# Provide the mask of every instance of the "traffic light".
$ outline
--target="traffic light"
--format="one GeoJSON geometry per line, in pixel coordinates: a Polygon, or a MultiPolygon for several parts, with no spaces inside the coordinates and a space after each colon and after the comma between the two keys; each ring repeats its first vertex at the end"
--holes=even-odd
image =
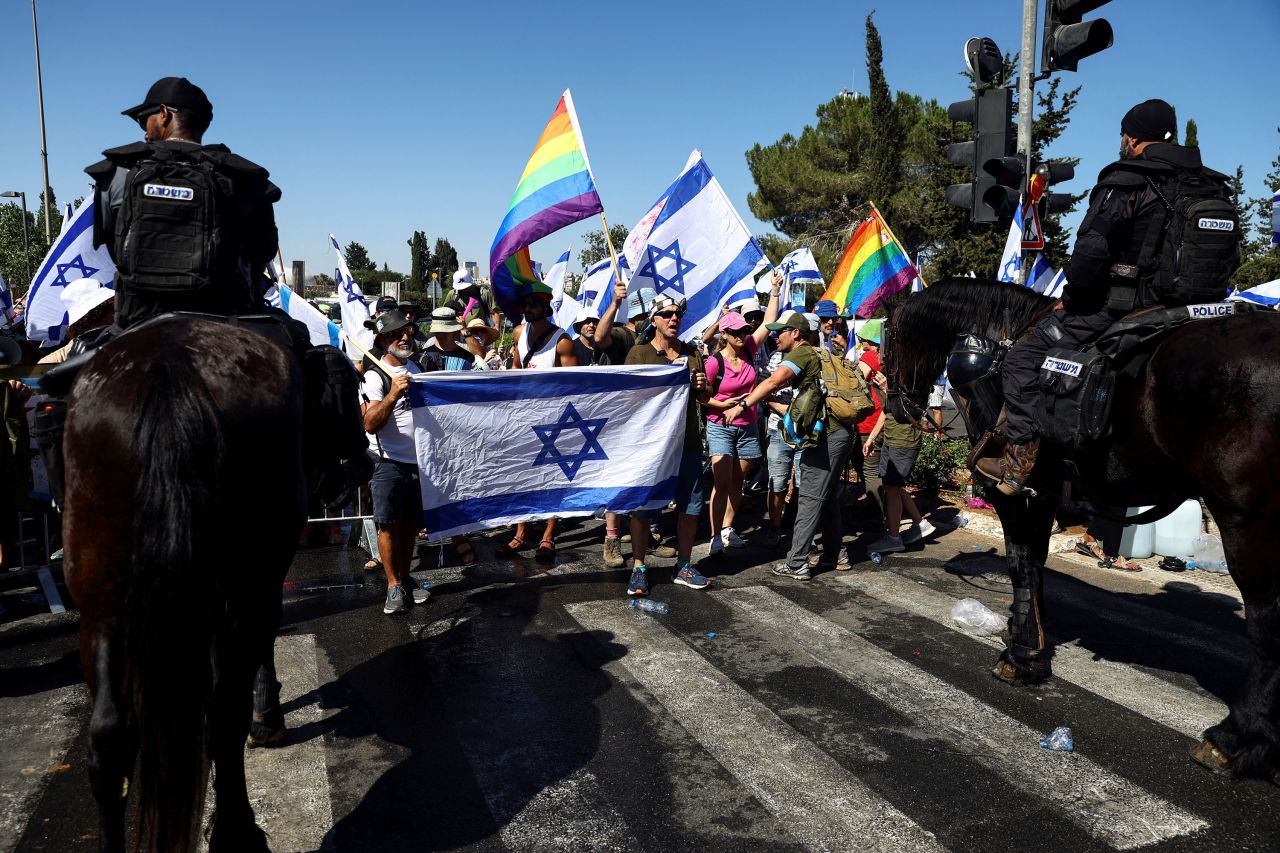
{"type": "Polygon", "coordinates": [[[1083,21],[1083,16],[1106,4],[1110,0],[1046,0],[1046,8],[1041,65],[1042,74],[1062,70],[1077,71],[1078,61],[1113,46],[1113,31],[1109,22],[1102,18],[1090,21],[1083,21]]]}
{"type": "Polygon", "coordinates": [[[983,200],[986,205],[995,211],[1000,218],[1011,218],[1014,214],[1023,192],[1024,185],[1025,159],[1017,156],[1004,156],[987,160],[983,164],[983,171],[995,181],[983,194],[983,200]]]}
{"type": "Polygon", "coordinates": [[[1057,162],[1037,163],[1033,171],[1031,196],[1038,200],[1042,215],[1067,212],[1074,203],[1073,194],[1049,192],[1048,187],[1074,178],[1074,167],[1069,164],[1057,162]]]}
{"type": "Polygon", "coordinates": [[[946,155],[950,162],[970,168],[971,182],[947,186],[944,197],[949,204],[969,209],[971,221],[985,223],[998,221],[1001,215],[986,201],[986,194],[994,185],[995,179],[982,168],[987,161],[1008,156],[1013,153],[1014,133],[1010,122],[1012,111],[1012,91],[1004,88],[982,89],[973,98],[951,104],[948,108],[948,117],[954,122],[968,122],[974,127],[974,140],[953,144],[948,147],[946,155]]]}

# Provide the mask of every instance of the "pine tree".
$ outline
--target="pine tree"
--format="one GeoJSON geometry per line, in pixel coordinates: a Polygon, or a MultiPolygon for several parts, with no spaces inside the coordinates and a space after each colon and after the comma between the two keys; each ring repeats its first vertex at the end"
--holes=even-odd
{"type": "Polygon", "coordinates": [[[1194,119],[1188,119],[1186,123],[1183,145],[1189,148],[1199,148],[1198,137],[1198,130],[1197,125],[1194,119]]]}
{"type": "Polygon", "coordinates": [[[441,237],[436,240],[432,257],[432,270],[438,273],[442,288],[449,288],[452,282],[452,276],[459,266],[457,253],[447,238],[441,237]]]}
{"type": "Polygon", "coordinates": [[[424,232],[415,230],[411,238],[407,241],[410,251],[411,264],[410,268],[409,285],[412,290],[425,290],[426,279],[429,275],[431,263],[431,255],[427,237],[424,232]]]}
{"type": "Polygon", "coordinates": [[[354,276],[359,272],[376,271],[378,266],[369,256],[366,248],[353,240],[344,251],[344,256],[348,267],[354,276]]]}
{"type": "Polygon", "coordinates": [[[883,69],[883,51],[880,36],[873,20],[873,14],[868,14],[865,21],[866,59],[869,84],[869,119],[871,136],[867,148],[867,167],[869,174],[867,192],[870,199],[882,207],[888,206],[898,191],[901,168],[902,131],[898,112],[893,101],[883,69]]]}
{"type": "Polygon", "coordinates": [[[1271,171],[1267,173],[1265,185],[1271,194],[1243,201],[1243,170],[1238,168],[1232,184],[1233,199],[1241,213],[1242,239],[1242,263],[1232,279],[1233,285],[1242,290],[1270,281],[1280,279],[1280,248],[1272,247],[1272,194],[1280,191],[1280,154],[1271,163],[1271,171]]]}

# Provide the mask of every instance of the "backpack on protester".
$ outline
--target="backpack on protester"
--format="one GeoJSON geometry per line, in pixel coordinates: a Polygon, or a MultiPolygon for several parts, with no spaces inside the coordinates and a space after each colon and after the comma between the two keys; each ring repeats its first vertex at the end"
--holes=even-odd
{"type": "Polygon", "coordinates": [[[869,386],[855,364],[824,349],[817,348],[821,368],[820,382],[823,389],[827,409],[831,417],[850,427],[856,425],[875,411],[875,403],[871,396],[869,386]]]}
{"type": "Polygon", "coordinates": [[[1138,172],[1157,199],[1133,264],[1137,269],[1137,283],[1141,291],[1134,307],[1156,303],[1172,306],[1221,301],[1231,292],[1230,279],[1240,264],[1241,227],[1238,214],[1223,177],[1211,170],[1175,172],[1165,180],[1157,181],[1152,175],[1169,175],[1168,171],[1148,169],[1137,163],[1124,163],[1122,169],[1138,172]]]}

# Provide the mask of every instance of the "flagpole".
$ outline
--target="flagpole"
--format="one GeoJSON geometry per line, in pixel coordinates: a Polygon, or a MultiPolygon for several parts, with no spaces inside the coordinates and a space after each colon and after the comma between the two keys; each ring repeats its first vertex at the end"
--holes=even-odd
{"type": "MultiPolygon", "coordinates": [[[[883,215],[878,209],[874,202],[868,201],[868,203],[879,220],[888,232],[891,238],[902,252],[904,256],[910,259],[910,255],[903,244],[896,236],[883,215]]],[[[928,287],[927,283],[922,276],[918,267],[916,267],[917,275],[920,279],[923,287],[928,287]]]]}
{"type": "Polygon", "coordinates": [[[368,349],[361,344],[355,337],[348,334],[344,331],[343,336],[348,342],[352,344],[363,353],[366,358],[368,359],[390,377],[394,375],[393,369],[368,349]]]}
{"type": "Polygon", "coordinates": [[[615,282],[624,283],[621,275],[616,251],[612,243],[608,224],[602,209],[599,215],[602,223],[606,243],[608,247],[615,276],[615,282]]]}

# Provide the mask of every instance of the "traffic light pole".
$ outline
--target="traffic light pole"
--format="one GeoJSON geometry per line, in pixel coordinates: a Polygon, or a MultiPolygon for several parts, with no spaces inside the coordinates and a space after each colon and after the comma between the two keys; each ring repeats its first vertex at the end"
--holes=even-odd
{"type": "MultiPolygon", "coordinates": [[[[1018,88],[1018,116],[1017,153],[1024,161],[1022,198],[1027,198],[1027,181],[1031,174],[1033,103],[1033,92],[1034,86],[1038,0],[1023,0],[1022,31],[1018,88]]],[[[1029,266],[1024,262],[1019,273],[1019,284],[1025,284],[1029,266]]]]}

